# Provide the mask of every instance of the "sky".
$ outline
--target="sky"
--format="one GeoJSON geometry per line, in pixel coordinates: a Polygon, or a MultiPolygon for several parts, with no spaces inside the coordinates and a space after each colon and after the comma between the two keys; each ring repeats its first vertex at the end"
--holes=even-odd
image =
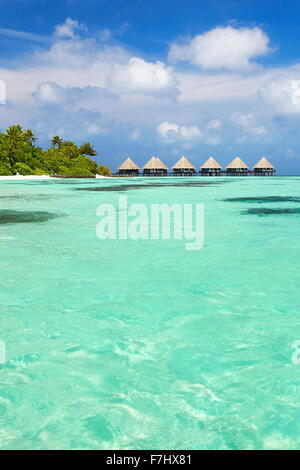
{"type": "Polygon", "coordinates": [[[296,1],[268,0],[151,0],[0,0],[0,110],[0,131],[15,123],[32,128],[38,137],[40,145],[47,148],[53,135],[77,142],[90,141],[98,152],[97,161],[114,169],[129,155],[141,166],[153,155],[157,155],[170,166],[182,156],[187,156],[197,167],[212,155],[224,166],[236,156],[241,156],[250,167],[263,156],[269,158],[281,175],[300,175],[300,48],[299,35],[300,3],[296,1]],[[6,101],[1,97],[5,85],[6,101]]]}

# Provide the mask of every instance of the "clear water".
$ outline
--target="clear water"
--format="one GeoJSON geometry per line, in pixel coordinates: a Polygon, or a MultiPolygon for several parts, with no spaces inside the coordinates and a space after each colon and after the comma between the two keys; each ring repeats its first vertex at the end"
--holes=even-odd
{"type": "Polygon", "coordinates": [[[0,181],[0,314],[1,324],[0,339],[7,344],[7,362],[0,367],[0,449],[300,449],[300,368],[291,361],[293,341],[300,339],[299,311],[300,291],[300,215],[295,210],[288,213],[247,213],[247,209],[300,209],[300,202],[283,197],[300,197],[300,178],[295,177],[202,179],[223,184],[189,187],[186,183],[197,179],[176,179],[182,186],[164,186],[104,192],[79,191],[75,188],[107,187],[125,184],[171,183],[172,179],[146,179],[40,182],[0,181]],[[116,202],[120,194],[127,194],[129,202],[199,202],[205,204],[205,247],[200,251],[185,251],[182,241],[135,241],[129,240],[101,241],[96,238],[96,207],[102,202],[116,202]],[[60,217],[25,224],[12,213],[11,223],[3,223],[2,210],[50,212],[60,217]],[[281,201],[226,201],[226,198],[282,196],[281,201]]]}

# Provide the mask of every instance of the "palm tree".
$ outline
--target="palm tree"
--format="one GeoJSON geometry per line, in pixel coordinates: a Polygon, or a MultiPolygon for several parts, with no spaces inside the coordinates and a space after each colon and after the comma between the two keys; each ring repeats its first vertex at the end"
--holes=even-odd
{"type": "Polygon", "coordinates": [[[97,153],[93,146],[93,145],[88,142],[85,142],[79,147],[80,153],[84,155],[95,156],[97,155],[97,153]]]}
{"type": "Polygon", "coordinates": [[[51,141],[52,148],[53,147],[60,147],[63,143],[63,139],[58,136],[54,136],[51,141]]]}
{"type": "Polygon", "coordinates": [[[12,166],[15,162],[15,152],[18,146],[22,143],[23,137],[22,133],[23,133],[21,126],[17,125],[13,126],[9,126],[6,132],[5,136],[8,142],[7,151],[7,155],[10,163],[12,166]]]}
{"type": "Polygon", "coordinates": [[[31,145],[33,145],[33,144],[37,139],[31,129],[28,129],[23,132],[23,136],[26,142],[27,142],[31,145]]]}
{"type": "Polygon", "coordinates": [[[15,126],[11,126],[6,129],[6,134],[10,139],[13,142],[20,142],[22,138],[22,132],[23,134],[22,127],[18,125],[13,125],[15,126]]]}

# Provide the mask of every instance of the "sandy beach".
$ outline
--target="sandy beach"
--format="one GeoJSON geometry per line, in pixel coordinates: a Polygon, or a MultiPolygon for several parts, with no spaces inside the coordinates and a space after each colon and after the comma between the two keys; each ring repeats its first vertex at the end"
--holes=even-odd
{"type": "MultiPolygon", "coordinates": [[[[27,176],[19,175],[14,175],[12,176],[0,176],[0,181],[3,180],[44,180],[55,179],[59,179],[61,178],[52,177],[48,175],[25,175],[27,176]]],[[[107,178],[107,177],[100,175],[96,175],[95,179],[103,178],[107,178]]]]}
{"type": "Polygon", "coordinates": [[[36,180],[53,179],[53,178],[48,175],[25,175],[27,176],[19,175],[15,175],[11,176],[0,176],[0,180],[29,180],[33,179],[36,180]]]}

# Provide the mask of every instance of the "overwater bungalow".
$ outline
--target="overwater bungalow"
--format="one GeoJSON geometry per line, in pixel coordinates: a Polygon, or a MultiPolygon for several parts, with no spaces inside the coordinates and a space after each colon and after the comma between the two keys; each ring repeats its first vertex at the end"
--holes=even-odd
{"type": "Polygon", "coordinates": [[[209,157],[200,167],[202,177],[203,176],[220,176],[222,171],[222,167],[221,166],[213,157],[209,157]]]}
{"type": "Polygon", "coordinates": [[[165,176],[167,175],[168,167],[157,157],[153,156],[143,167],[143,174],[146,176],[165,176]]]}
{"type": "Polygon", "coordinates": [[[192,176],[196,174],[196,167],[185,157],[181,157],[172,167],[173,171],[173,175],[180,176],[192,176]]]}
{"type": "Polygon", "coordinates": [[[264,157],[263,157],[253,166],[254,170],[254,175],[259,176],[273,176],[276,170],[275,169],[273,165],[264,157]]]}
{"type": "Polygon", "coordinates": [[[226,174],[230,176],[247,176],[248,172],[248,167],[244,161],[239,157],[237,157],[229,163],[226,168],[226,174]]]}
{"type": "Polygon", "coordinates": [[[118,167],[118,172],[120,176],[137,176],[139,173],[139,168],[133,160],[129,157],[118,167]]]}

